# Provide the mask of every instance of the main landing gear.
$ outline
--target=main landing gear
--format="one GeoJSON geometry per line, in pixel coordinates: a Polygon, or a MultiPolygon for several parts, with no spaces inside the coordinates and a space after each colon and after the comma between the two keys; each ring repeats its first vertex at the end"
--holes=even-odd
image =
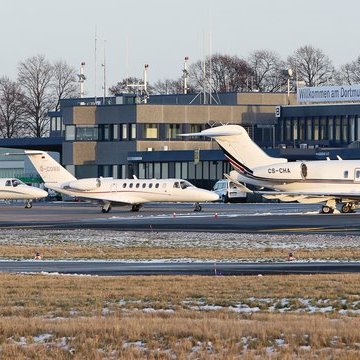
{"type": "Polygon", "coordinates": [[[200,212],[202,209],[201,205],[197,202],[195,203],[194,204],[194,212],[200,212]]]}
{"type": "MultiPolygon", "coordinates": [[[[336,208],[336,204],[333,200],[329,201],[324,205],[322,207],[320,213],[325,214],[332,214],[336,208]]],[[[346,213],[351,213],[355,212],[356,204],[354,203],[349,202],[345,203],[342,203],[340,209],[341,213],[348,214],[346,213]]]]}
{"type": "Polygon", "coordinates": [[[32,201],[31,200],[27,200],[25,203],[25,208],[28,209],[32,208],[32,201]]]}
{"type": "Polygon", "coordinates": [[[138,212],[140,210],[141,206],[141,204],[136,204],[132,205],[131,211],[134,212],[138,212]]]}
{"type": "Polygon", "coordinates": [[[332,214],[334,212],[334,208],[330,207],[331,206],[324,205],[323,207],[322,205],[321,212],[323,214],[332,214]]]}
{"type": "Polygon", "coordinates": [[[110,202],[106,202],[102,207],[102,213],[109,213],[111,209],[111,204],[110,202]]]}
{"type": "Polygon", "coordinates": [[[353,203],[346,203],[342,205],[341,210],[342,213],[350,213],[354,212],[355,208],[355,204],[353,203]]]}

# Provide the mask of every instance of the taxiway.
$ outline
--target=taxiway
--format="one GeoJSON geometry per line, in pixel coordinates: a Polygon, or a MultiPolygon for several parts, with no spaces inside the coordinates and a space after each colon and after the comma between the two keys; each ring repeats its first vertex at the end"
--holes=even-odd
{"type": "Polygon", "coordinates": [[[342,235],[348,233],[360,233],[360,213],[323,215],[318,212],[318,205],[307,205],[292,203],[232,204],[204,204],[202,212],[192,212],[192,204],[152,204],[146,205],[137,213],[130,212],[128,207],[115,208],[108,214],[101,213],[99,207],[86,203],[39,203],[34,205],[32,209],[25,209],[19,205],[0,205],[0,228],[22,229],[26,228],[37,229],[105,229],[123,231],[196,231],[219,232],[275,232],[298,233],[334,233],[342,235]]]}

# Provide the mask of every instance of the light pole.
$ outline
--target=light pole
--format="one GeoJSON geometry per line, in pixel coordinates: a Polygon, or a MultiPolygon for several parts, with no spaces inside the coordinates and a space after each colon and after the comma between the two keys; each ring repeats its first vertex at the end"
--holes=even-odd
{"type": "Polygon", "coordinates": [[[287,83],[287,102],[289,106],[290,103],[290,79],[292,78],[293,74],[292,68],[291,70],[290,67],[287,71],[288,76],[287,83]]]}

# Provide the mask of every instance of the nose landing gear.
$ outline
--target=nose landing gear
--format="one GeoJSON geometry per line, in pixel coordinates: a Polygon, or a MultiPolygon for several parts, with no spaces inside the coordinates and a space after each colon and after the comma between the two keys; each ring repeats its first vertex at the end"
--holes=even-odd
{"type": "Polygon", "coordinates": [[[200,212],[202,209],[201,205],[199,203],[195,203],[194,206],[194,212],[200,212]]]}
{"type": "Polygon", "coordinates": [[[25,208],[28,209],[32,208],[32,201],[31,200],[27,200],[25,203],[25,208]]]}

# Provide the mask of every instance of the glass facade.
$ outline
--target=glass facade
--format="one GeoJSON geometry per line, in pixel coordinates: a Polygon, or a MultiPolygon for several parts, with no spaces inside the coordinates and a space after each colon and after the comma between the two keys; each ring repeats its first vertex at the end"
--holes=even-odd
{"type": "Polygon", "coordinates": [[[223,178],[223,173],[228,173],[232,170],[230,164],[226,161],[200,161],[196,164],[192,161],[177,161],[173,162],[140,162],[137,164],[138,172],[138,178],[142,179],[159,178],[177,178],[186,179],[196,184],[200,184],[204,181],[209,182],[223,178]]]}
{"type": "Polygon", "coordinates": [[[143,124],[143,135],[144,139],[158,139],[158,124],[143,124]]]}
{"type": "Polygon", "coordinates": [[[336,115],[336,116],[286,117],[280,120],[276,126],[277,130],[277,143],[297,147],[301,144],[307,143],[313,146],[327,147],[328,146],[345,146],[355,141],[360,139],[360,124],[358,115],[336,115]]]}
{"type": "Polygon", "coordinates": [[[168,139],[176,139],[176,141],[179,137],[177,136],[182,133],[180,124],[165,124],[165,137],[168,139]]]}

